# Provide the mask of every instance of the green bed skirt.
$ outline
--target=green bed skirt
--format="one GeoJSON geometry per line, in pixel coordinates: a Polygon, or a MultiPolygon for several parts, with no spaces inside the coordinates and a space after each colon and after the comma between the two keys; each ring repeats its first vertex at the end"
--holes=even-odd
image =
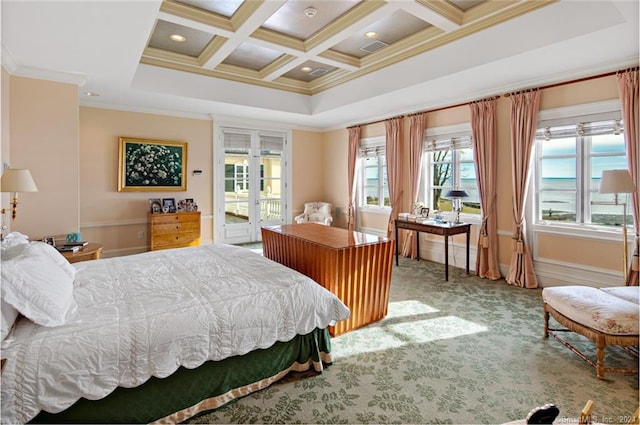
{"type": "Polygon", "coordinates": [[[193,370],[181,367],[172,375],[163,379],[153,377],[141,386],[133,388],[118,388],[105,398],[93,401],[82,398],[69,408],[57,414],[42,412],[30,423],[147,423],[155,421],[178,423],[201,413],[213,410],[233,400],[264,388],[282,378],[290,371],[304,371],[313,368],[320,373],[323,366],[331,363],[331,351],[330,336],[327,329],[317,329],[306,335],[299,335],[289,342],[277,342],[272,347],[219,361],[210,361],[193,370]]]}

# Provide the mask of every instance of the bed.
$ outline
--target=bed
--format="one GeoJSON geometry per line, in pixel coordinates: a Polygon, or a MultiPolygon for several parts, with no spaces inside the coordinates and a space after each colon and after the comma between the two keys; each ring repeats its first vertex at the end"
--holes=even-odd
{"type": "Polygon", "coordinates": [[[327,327],[349,317],[349,309],[335,296],[307,277],[245,248],[220,244],[149,252],[135,255],[68,264],[56,249],[40,242],[22,242],[5,249],[3,242],[2,265],[3,366],[1,396],[3,423],[47,422],[84,423],[97,422],[179,422],[270,385],[291,371],[320,370],[332,361],[330,340],[327,327]],[[13,307],[17,312],[17,319],[8,327],[6,317],[13,307]]]}
{"type": "Polygon", "coordinates": [[[596,369],[596,378],[605,379],[605,372],[630,373],[638,373],[638,368],[609,367],[605,363],[605,347],[610,346],[619,346],[633,356],[638,357],[640,317],[640,289],[636,286],[599,288],[583,286],[544,287],[542,294],[544,309],[544,338],[553,337],[596,369]],[[595,361],[565,339],[558,335],[562,332],[573,332],[581,335],[596,343],[596,357],[595,361]],[[549,320],[550,316],[565,328],[550,328],[549,320]]]}

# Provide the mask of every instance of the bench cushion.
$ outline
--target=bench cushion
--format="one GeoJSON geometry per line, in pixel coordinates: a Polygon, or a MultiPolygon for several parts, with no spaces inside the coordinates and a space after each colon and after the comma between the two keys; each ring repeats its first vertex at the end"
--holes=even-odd
{"type": "MultiPolygon", "coordinates": [[[[563,286],[544,288],[542,292],[543,301],[560,313],[575,322],[592,329],[611,335],[638,335],[639,325],[639,304],[612,294],[611,292],[596,288],[584,286],[563,286]]],[[[618,291],[622,293],[626,291],[618,291]]]]}
{"type": "Polygon", "coordinates": [[[616,287],[600,288],[601,290],[636,304],[640,304],[640,286],[624,286],[622,287],[616,287]]]}

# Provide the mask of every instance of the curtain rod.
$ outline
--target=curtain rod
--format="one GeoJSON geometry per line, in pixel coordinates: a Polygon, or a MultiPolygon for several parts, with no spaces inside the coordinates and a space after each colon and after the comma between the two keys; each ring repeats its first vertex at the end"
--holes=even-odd
{"type": "MultiPolygon", "coordinates": [[[[501,96],[508,97],[513,94],[515,94],[529,90],[542,89],[546,89],[590,80],[614,75],[631,70],[638,70],[640,67],[636,66],[637,67],[631,67],[619,70],[596,75],[548,85],[530,89],[526,89],[514,92],[506,93],[501,96]]],[[[468,105],[478,101],[468,101],[470,102],[465,102],[429,110],[426,110],[405,115],[401,115],[397,117],[405,117],[440,111],[468,105]]],[[[348,129],[360,126],[365,126],[379,123],[396,117],[394,117],[353,125],[346,127],[348,129]]],[[[498,99],[501,95],[497,95],[483,100],[493,100],[498,99]]]]}
{"type": "Polygon", "coordinates": [[[510,97],[511,95],[525,92],[535,90],[549,89],[550,88],[559,87],[565,85],[577,83],[606,77],[616,75],[622,72],[630,71],[639,69],[640,68],[637,66],[615,71],[613,71],[596,75],[584,77],[562,82],[541,86],[536,88],[524,89],[519,91],[506,93],[502,96],[506,97],[510,97]]]}

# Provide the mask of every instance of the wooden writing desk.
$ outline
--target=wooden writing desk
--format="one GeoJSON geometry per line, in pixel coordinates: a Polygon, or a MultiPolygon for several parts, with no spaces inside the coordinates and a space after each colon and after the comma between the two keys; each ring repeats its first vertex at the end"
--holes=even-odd
{"type": "Polygon", "coordinates": [[[397,219],[395,220],[396,260],[396,266],[398,266],[399,243],[398,234],[398,229],[404,229],[416,231],[416,238],[418,257],[419,261],[420,245],[419,232],[441,235],[444,236],[445,258],[445,280],[448,281],[448,242],[449,236],[466,233],[466,273],[469,274],[469,259],[470,237],[470,223],[461,223],[457,224],[449,222],[447,223],[438,223],[431,221],[424,223],[411,222],[397,219]]]}
{"type": "Polygon", "coordinates": [[[313,223],[301,223],[288,225],[266,226],[261,228],[264,256],[309,276],[325,288],[336,295],[351,311],[350,317],[329,327],[330,335],[335,336],[380,320],[386,316],[388,308],[391,273],[393,266],[393,241],[387,238],[313,223]]]}

